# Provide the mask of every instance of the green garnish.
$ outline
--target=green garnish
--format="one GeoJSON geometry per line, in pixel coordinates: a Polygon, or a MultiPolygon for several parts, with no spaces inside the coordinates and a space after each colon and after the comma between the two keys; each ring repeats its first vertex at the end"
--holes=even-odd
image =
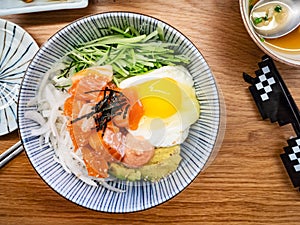
{"type": "Polygon", "coordinates": [[[249,13],[251,11],[254,6],[255,2],[254,0],[249,0],[249,13]]]}
{"type": "Polygon", "coordinates": [[[282,11],[282,7],[280,5],[276,5],[275,9],[274,7],[274,11],[275,11],[279,13],[282,11]]]}
{"type": "Polygon", "coordinates": [[[249,12],[253,9],[254,5],[249,5],[249,12]]]}
{"type": "Polygon", "coordinates": [[[253,23],[254,21],[255,26],[256,25],[262,22],[263,21],[262,17],[258,17],[260,18],[254,18],[253,23]]]}
{"type": "Polygon", "coordinates": [[[189,64],[189,59],[185,56],[176,52],[175,49],[179,44],[169,43],[164,41],[164,36],[162,28],[158,27],[158,29],[147,35],[142,33],[131,27],[123,29],[116,27],[111,27],[102,31],[107,33],[106,35],[94,40],[80,44],[73,50],[66,55],[64,63],[66,66],[59,76],[67,78],[74,73],[91,66],[111,65],[113,68],[114,76],[113,81],[118,85],[123,80],[129,77],[139,75],[152,70],[168,65],[185,64],[189,64]]]}

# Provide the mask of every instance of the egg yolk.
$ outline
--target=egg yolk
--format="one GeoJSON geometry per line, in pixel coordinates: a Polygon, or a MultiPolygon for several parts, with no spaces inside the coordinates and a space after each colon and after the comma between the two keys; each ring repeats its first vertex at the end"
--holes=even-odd
{"type": "Polygon", "coordinates": [[[137,92],[141,105],[137,103],[134,104],[130,112],[129,119],[129,127],[134,130],[137,129],[140,120],[142,116],[146,116],[152,118],[159,118],[164,119],[169,117],[176,113],[180,108],[182,103],[181,100],[181,90],[176,81],[172,79],[168,78],[161,78],[152,80],[136,85],[132,88],[137,92]]]}
{"type": "Polygon", "coordinates": [[[168,100],[158,97],[146,97],[142,99],[141,100],[142,104],[144,107],[144,115],[153,118],[167,118],[176,113],[177,110],[176,109],[168,100]]]}

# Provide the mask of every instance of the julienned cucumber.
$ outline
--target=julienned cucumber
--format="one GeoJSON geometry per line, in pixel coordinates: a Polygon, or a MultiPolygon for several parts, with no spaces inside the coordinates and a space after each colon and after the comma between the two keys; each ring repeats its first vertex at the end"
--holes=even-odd
{"type": "Polygon", "coordinates": [[[63,61],[66,66],[61,72],[57,79],[62,78],[69,78],[75,73],[90,66],[105,65],[109,64],[112,65],[114,73],[114,81],[117,85],[123,80],[129,77],[139,75],[154,69],[167,65],[185,64],[189,63],[189,59],[184,55],[176,53],[176,44],[165,42],[162,29],[159,27],[154,31],[148,35],[142,34],[132,27],[127,27],[126,29],[122,29],[115,27],[106,28],[107,35],[91,41],[83,43],[79,45],[67,54],[63,61]]]}

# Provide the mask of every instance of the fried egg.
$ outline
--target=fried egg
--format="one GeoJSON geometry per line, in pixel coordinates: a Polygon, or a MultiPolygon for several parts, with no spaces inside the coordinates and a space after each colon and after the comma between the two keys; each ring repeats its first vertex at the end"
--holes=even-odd
{"type": "Polygon", "coordinates": [[[129,127],[128,131],[133,135],[137,137],[142,137],[148,140],[154,147],[164,147],[171,146],[182,143],[188,135],[189,128],[191,124],[198,120],[200,112],[200,107],[193,86],[194,83],[192,77],[186,68],[181,66],[166,66],[146,74],[129,78],[120,83],[120,88],[129,90],[135,92],[139,101],[137,106],[131,108],[130,115],[141,115],[136,119],[129,119],[129,127]]]}

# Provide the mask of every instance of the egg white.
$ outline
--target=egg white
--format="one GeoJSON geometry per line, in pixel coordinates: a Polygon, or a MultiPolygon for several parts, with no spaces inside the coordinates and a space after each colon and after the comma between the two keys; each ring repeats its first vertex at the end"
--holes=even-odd
{"type": "MultiPolygon", "coordinates": [[[[165,66],[143,75],[132,77],[125,80],[120,83],[120,88],[129,88],[154,79],[163,78],[170,78],[176,81],[181,90],[181,106],[175,114],[167,118],[151,118],[143,115],[136,130],[128,130],[131,134],[137,137],[140,136],[148,140],[154,147],[167,147],[182,143],[187,138],[190,125],[194,123],[199,117],[200,110],[198,101],[195,95],[195,91],[193,87],[194,83],[192,77],[186,68],[182,66],[165,66]]],[[[154,109],[160,106],[153,106],[154,109]]]]}
{"type": "Polygon", "coordinates": [[[156,118],[152,118],[145,116],[142,117],[137,130],[128,130],[131,134],[137,137],[140,136],[149,141],[153,146],[158,147],[166,147],[175,145],[180,144],[187,138],[189,130],[189,126],[187,123],[183,123],[180,113],[177,113],[166,119],[156,118]]]}
{"type": "Polygon", "coordinates": [[[158,69],[149,72],[142,75],[136,76],[126,79],[119,84],[120,88],[122,89],[143,83],[150,80],[161,78],[170,78],[185,86],[192,87],[193,87],[194,82],[191,75],[190,74],[186,68],[182,66],[165,66],[158,69]]]}

